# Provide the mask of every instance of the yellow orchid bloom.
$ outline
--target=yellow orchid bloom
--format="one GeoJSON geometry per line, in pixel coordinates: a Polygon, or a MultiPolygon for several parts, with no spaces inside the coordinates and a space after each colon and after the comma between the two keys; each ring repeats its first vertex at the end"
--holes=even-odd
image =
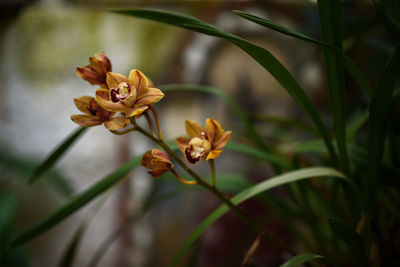
{"type": "Polygon", "coordinates": [[[222,151],[221,149],[225,146],[229,139],[231,135],[232,131],[224,131],[218,122],[212,119],[208,118],[205,124],[205,129],[198,123],[193,121],[187,120],[185,122],[185,126],[187,134],[189,138],[183,137],[178,137],[176,140],[179,147],[185,157],[191,164],[195,164],[199,162],[201,158],[205,158],[205,160],[215,159],[219,157],[222,151]]]}
{"type": "Polygon", "coordinates": [[[141,114],[152,104],[159,101],[165,95],[158,89],[152,87],[152,84],[143,73],[135,69],[130,71],[129,78],[121,74],[109,72],[107,73],[106,82],[108,89],[101,88],[96,91],[96,101],[105,109],[112,112],[119,112],[123,113],[128,117],[137,116],[141,114]]]}
{"type": "Polygon", "coordinates": [[[169,157],[167,153],[164,152],[157,149],[152,149],[154,150],[148,151],[143,155],[143,156],[141,160],[141,165],[149,169],[149,173],[155,178],[160,176],[174,167],[173,163],[171,162],[169,157]]]}
{"type": "Polygon", "coordinates": [[[87,96],[82,96],[73,100],[78,109],[86,114],[72,115],[71,118],[74,122],[81,126],[86,127],[96,126],[103,123],[106,128],[110,130],[117,130],[126,127],[130,123],[130,119],[126,117],[113,117],[115,113],[105,110],[97,103],[93,97],[87,96]]]}
{"type": "Polygon", "coordinates": [[[97,84],[105,86],[106,82],[106,73],[112,71],[112,67],[110,59],[103,53],[97,53],[92,57],[89,58],[90,64],[83,67],[76,67],[76,74],[83,79],[87,81],[92,85],[97,84]]]}

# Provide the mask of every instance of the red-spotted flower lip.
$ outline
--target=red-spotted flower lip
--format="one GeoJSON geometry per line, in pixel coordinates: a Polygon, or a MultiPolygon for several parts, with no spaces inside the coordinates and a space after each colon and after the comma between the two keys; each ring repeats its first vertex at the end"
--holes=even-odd
{"type": "Polygon", "coordinates": [[[111,88],[110,91],[110,97],[112,102],[115,103],[122,102],[132,95],[133,88],[126,82],[120,82],[116,88],[111,88]]]}

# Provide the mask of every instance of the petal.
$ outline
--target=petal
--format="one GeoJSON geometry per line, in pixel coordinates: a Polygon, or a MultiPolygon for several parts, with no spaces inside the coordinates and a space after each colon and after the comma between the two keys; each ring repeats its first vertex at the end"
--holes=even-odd
{"type": "Polygon", "coordinates": [[[224,133],[223,134],[220,139],[216,141],[214,145],[214,149],[222,149],[226,144],[230,138],[230,137],[232,133],[232,131],[227,131],[224,133]]]}
{"type": "Polygon", "coordinates": [[[173,165],[170,159],[168,154],[167,153],[155,148],[152,150],[152,154],[155,159],[162,162],[168,163],[173,166],[173,165]]]}
{"type": "Polygon", "coordinates": [[[152,168],[152,163],[151,165],[152,157],[153,159],[152,152],[150,151],[148,151],[144,153],[141,160],[140,164],[145,167],[148,168],[152,168]]]}
{"type": "Polygon", "coordinates": [[[199,123],[190,120],[186,120],[185,122],[185,126],[187,134],[189,137],[190,138],[197,137],[201,137],[201,132],[203,132],[204,131],[202,127],[199,123]]]}
{"type": "Polygon", "coordinates": [[[81,126],[86,127],[96,126],[102,124],[102,121],[98,118],[94,116],[88,115],[72,115],[71,118],[71,120],[81,126]]]}
{"type": "Polygon", "coordinates": [[[107,89],[99,89],[97,90],[96,91],[96,102],[103,108],[109,111],[116,112],[125,112],[127,108],[122,102],[114,103],[109,99],[109,90],[107,89]]]}
{"type": "Polygon", "coordinates": [[[90,115],[88,108],[90,101],[94,99],[93,97],[87,96],[81,96],[83,97],[75,98],[74,97],[74,102],[77,108],[82,112],[86,114],[90,115]]]}
{"type": "Polygon", "coordinates": [[[87,67],[77,67],[76,70],[76,74],[83,79],[87,81],[91,84],[93,85],[96,84],[102,84],[102,83],[98,74],[94,71],[87,67]]]}
{"type": "Polygon", "coordinates": [[[207,156],[206,160],[215,159],[219,157],[222,151],[223,150],[212,150],[212,152],[211,150],[207,156]]]}
{"type": "Polygon", "coordinates": [[[146,110],[147,110],[148,106],[140,106],[138,107],[134,106],[134,107],[127,110],[126,111],[126,116],[130,117],[135,116],[137,116],[141,114],[146,110]]]}
{"type": "Polygon", "coordinates": [[[177,143],[179,148],[182,152],[183,153],[185,153],[186,148],[187,148],[189,143],[189,139],[184,137],[178,137],[176,140],[177,143]]]}
{"type": "Polygon", "coordinates": [[[160,176],[165,173],[165,172],[169,170],[170,169],[156,169],[149,171],[149,175],[150,173],[152,176],[152,177],[156,178],[160,176]]]}
{"type": "Polygon", "coordinates": [[[131,70],[129,76],[129,83],[135,87],[137,91],[137,95],[138,97],[142,95],[147,91],[148,85],[148,80],[146,76],[141,72],[139,70],[133,69],[135,70],[131,70]]]}
{"type": "Polygon", "coordinates": [[[112,130],[117,130],[123,128],[124,128],[130,123],[130,119],[126,117],[115,117],[108,121],[105,121],[104,124],[107,129],[112,130]]]}
{"type": "Polygon", "coordinates": [[[210,141],[213,143],[219,139],[222,135],[223,134],[223,130],[219,123],[216,121],[212,119],[208,118],[206,121],[205,128],[205,130],[209,135],[211,139],[210,141]]]}
{"type": "Polygon", "coordinates": [[[128,82],[128,79],[124,75],[116,73],[110,72],[108,72],[107,75],[106,80],[107,84],[110,89],[112,88],[116,88],[120,83],[124,82],[128,82]]]}
{"type": "Polygon", "coordinates": [[[159,89],[155,88],[148,88],[148,90],[143,95],[138,98],[136,104],[134,105],[139,105],[139,106],[152,104],[156,102],[157,102],[164,97],[164,94],[159,89]]]}

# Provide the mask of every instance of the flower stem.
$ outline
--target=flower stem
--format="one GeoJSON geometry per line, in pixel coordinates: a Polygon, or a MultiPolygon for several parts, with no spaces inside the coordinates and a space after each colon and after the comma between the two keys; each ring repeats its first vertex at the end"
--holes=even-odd
{"type": "Polygon", "coordinates": [[[160,126],[158,115],[155,109],[152,105],[149,105],[149,108],[153,113],[155,119],[157,130],[159,137],[159,139],[163,140],[163,136],[160,126]]]}
{"type": "Polygon", "coordinates": [[[152,132],[153,136],[156,136],[153,125],[151,118],[148,112],[144,112],[143,114],[144,114],[150,130],[152,132]]]}
{"type": "Polygon", "coordinates": [[[211,173],[211,186],[214,187],[215,187],[216,183],[215,165],[214,160],[215,159],[210,159],[209,161],[211,173]]]}
{"type": "Polygon", "coordinates": [[[177,172],[173,169],[171,169],[169,170],[173,173],[176,178],[176,179],[185,184],[189,185],[193,185],[198,184],[197,181],[190,181],[186,180],[179,176],[177,172]]]}
{"type": "Polygon", "coordinates": [[[266,229],[260,225],[256,222],[252,220],[246,215],[236,206],[233,203],[229,198],[225,197],[225,195],[215,187],[203,180],[200,176],[187,166],[183,160],[179,157],[176,154],[163,140],[155,137],[139,126],[136,122],[134,118],[130,118],[135,129],[152,140],[164,149],[185,171],[192,176],[197,183],[211,193],[230,209],[233,212],[238,216],[252,229],[257,233],[260,233],[265,236],[276,244],[282,249],[288,252],[293,255],[297,254],[294,250],[287,245],[284,240],[282,240],[278,237],[272,232],[266,229]]]}

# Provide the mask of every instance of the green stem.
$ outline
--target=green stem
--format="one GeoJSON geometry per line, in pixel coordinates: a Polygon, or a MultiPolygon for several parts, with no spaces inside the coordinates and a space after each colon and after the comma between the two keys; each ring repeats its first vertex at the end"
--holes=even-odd
{"type": "Polygon", "coordinates": [[[210,159],[209,161],[211,173],[211,186],[214,187],[215,187],[216,181],[215,166],[214,159],[210,159]]]}
{"type": "Polygon", "coordinates": [[[131,118],[131,121],[134,127],[134,129],[151,139],[166,151],[186,172],[192,176],[197,183],[211,193],[230,209],[233,212],[238,216],[252,229],[257,233],[262,233],[268,238],[273,241],[281,248],[293,255],[298,254],[292,249],[282,240],[278,237],[272,232],[266,229],[263,229],[263,227],[251,220],[236,206],[232,203],[230,199],[225,197],[224,194],[215,187],[203,180],[200,176],[187,166],[183,160],[179,157],[176,154],[164,141],[154,136],[139,126],[136,122],[134,118],[131,118]]]}

